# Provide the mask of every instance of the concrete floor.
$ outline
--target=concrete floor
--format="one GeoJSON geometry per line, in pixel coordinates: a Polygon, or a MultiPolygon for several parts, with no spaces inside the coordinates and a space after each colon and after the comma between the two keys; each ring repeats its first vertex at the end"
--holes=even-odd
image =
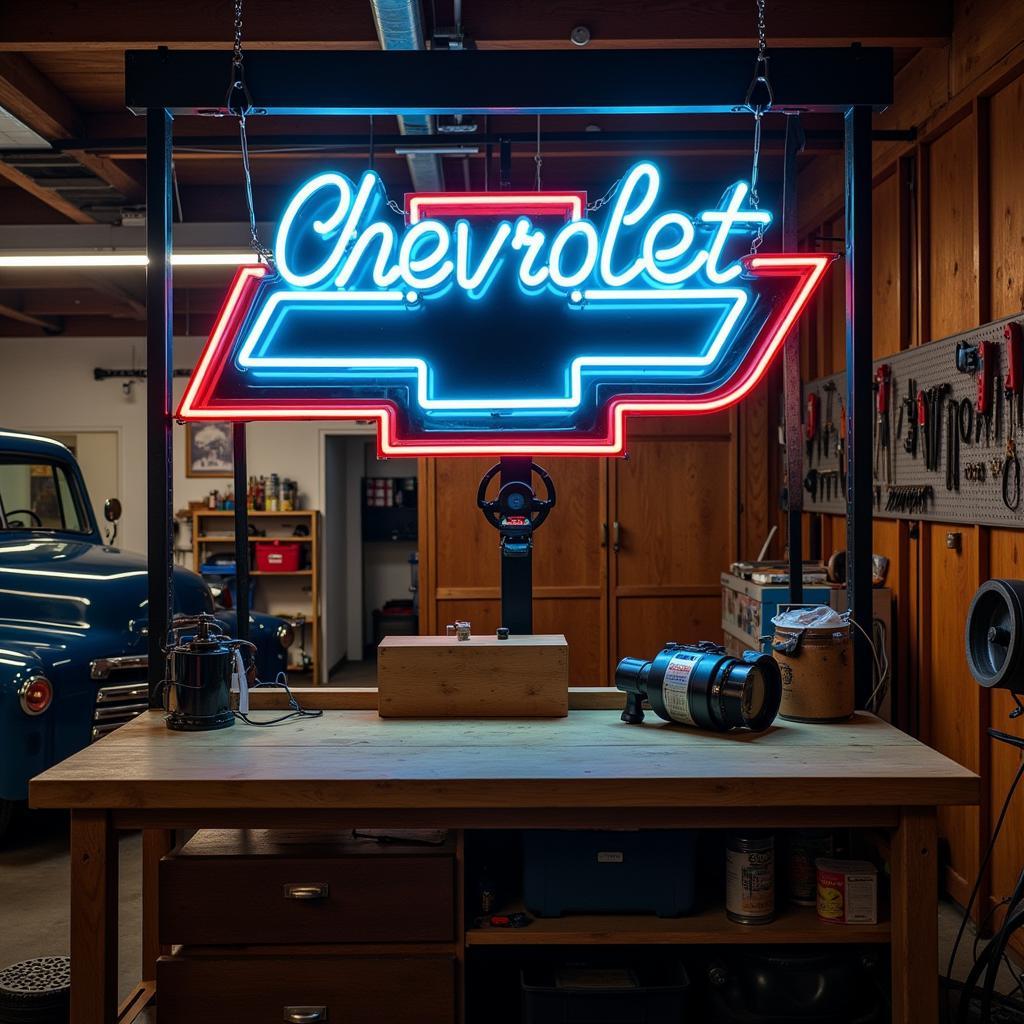
{"type": "MultiPolygon", "coordinates": [[[[68,815],[58,812],[30,812],[21,817],[12,836],[0,848],[0,967],[37,956],[66,954],[68,950],[68,815]]],[[[122,999],[133,989],[140,976],[141,950],[141,836],[133,832],[120,837],[120,887],[119,918],[120,952],[119,988],[122,999]]],[[[941,903],[939,915],[940,968],[944,973],[961,916],[961,910],[951,903],[941,903]]],[[[959,949],[953,977],[963,979],[971,967],[974,929],[969,926],[959,949]]],[[[1000,978],[999,991],[1009,994],[1018,982],[1004,965],[1000,978]]]]}

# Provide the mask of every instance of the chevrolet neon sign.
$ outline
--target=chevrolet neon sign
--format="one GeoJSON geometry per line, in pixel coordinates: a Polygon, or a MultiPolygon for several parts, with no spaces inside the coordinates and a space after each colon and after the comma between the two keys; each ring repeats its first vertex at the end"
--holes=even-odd
{"type": "Polygon", "coordinates": [[[177,410],[183,420],[376,419],[380,450],[386,455],[505,454],[618,454],[624,449],[626,417],[711,412],[736,403],[760,381],[823,276],[831,257],[825,254],[743,255],[751,233],[768,225],[771,214],[750,208],[746,183],[732,184],[716,207],[693,214],[658,207],[662,181],[655,165],[642,161],[624,175],[600,225],[587,216],[586,194],[578,192],[420,193],[406,196],[405,222],[388,215],[383,187],[375,171],[366,171],[357,184],[334,171],[314,176],[293,196],[277,228],[274,266],[240,267],[177,410]]]}

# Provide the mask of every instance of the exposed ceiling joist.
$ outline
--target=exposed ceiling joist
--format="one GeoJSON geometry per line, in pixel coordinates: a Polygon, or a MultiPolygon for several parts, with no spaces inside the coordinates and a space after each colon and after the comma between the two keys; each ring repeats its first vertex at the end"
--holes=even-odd
{"type": "MultiPolygon", "coordinates": [[[[727,9],[693,0],[636,0],[630,3],[596,5],[590,0],[519,0],[515,3],[467,3],[463,9],[463,29],[478,48],[571,47],[570,31],[579,24],[591,30],[591,47],[724,47],[754,45],[753,4],[731,3],[727,9]]],[[[230,48],[230,4],[205,0],[178,0],[172,18],[165,0],[94,0],[87,4],[77,0],[7,0],[0,8],[0,50],[26,52],[59,50],[148,48],[160,45],[193,49],[230,48]]],[[[770,8],[769,43],[774,46],[847,45],[853,42],[882,46],[913,47],[943,45],[952,31],[952,3],[931,0],[831,0],[774,0],[770,8]]],[[[378,43],[368,3],[311,4],[303,0],[248,0],[245,13],[246,47],[252,49],[377,49],[378,43]]]]}
{"type": "Polygon", "coordinates": [[[16,306],[0,303],[0,318],[14,321],[32,326],[51,334],[60,333],[62,329],[61,323],[59,321],[30,314],[25,312],[16,306]]]}
{"type": "MultiPolygon", "coordinates": [[[[77,138],[82,132],[82,119],[72,103],[21,54],[0,53],[0,106],[45,139],[55,141],[77,138]]],[[[82,210],[75,202],[59,194],[61,185],[72,184],[67,178],[55,177],[51,181],[32,175],[30,166],[23,168],[7,166],[0,169],[6,178],[78,223],[92,223],[97,219],[82,210]]],[[[144,190],[139,182],[109,159],[98,155],[71,150],[66,153],[92,176],[114,189],[131,203],[142,201],[144,190]]]]}
{"type": "Polygon", "coordinates": [[[4,178],[78,224],[95,224],[98,220],[59,194],[56,190],[41,185],[31,177],[15,167],[0,161],[0,177],[4,178]]]}

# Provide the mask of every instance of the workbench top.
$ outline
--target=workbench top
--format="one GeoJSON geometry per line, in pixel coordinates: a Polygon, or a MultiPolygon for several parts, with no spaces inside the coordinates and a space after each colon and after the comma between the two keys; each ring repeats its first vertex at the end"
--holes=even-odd
{"type": "Polygon", "coordinates": [[[637,727],[621,723],[618,710],[587,710],[548,720],[382,720],[372,711],[325,711],[323,716],[264,729],[237,725],[220,731],[181,733],[166,729],[161,711],[150,711],[32,780],[29,799],[34,807],[128,809],[237,808],[470,810],[474,809],[645,808],[895,807],[978,803],[980,788],[977,775],[875,717],[861,712],[847,723],[813,725],[779,722],[764,734],[703,732],[653,720],[637,727]]]}

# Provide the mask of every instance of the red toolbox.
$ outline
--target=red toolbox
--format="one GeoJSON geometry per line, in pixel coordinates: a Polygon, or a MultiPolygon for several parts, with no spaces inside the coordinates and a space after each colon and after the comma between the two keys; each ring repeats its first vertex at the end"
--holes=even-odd
{"type": "Polygon", "coordinates": [[[255,543],[255,558],[257,571],[270,573],[277,572],[294,572],[300,568],[300,560],[301,542],[274,540],[272,541],[259,541],[255,543]]]}

